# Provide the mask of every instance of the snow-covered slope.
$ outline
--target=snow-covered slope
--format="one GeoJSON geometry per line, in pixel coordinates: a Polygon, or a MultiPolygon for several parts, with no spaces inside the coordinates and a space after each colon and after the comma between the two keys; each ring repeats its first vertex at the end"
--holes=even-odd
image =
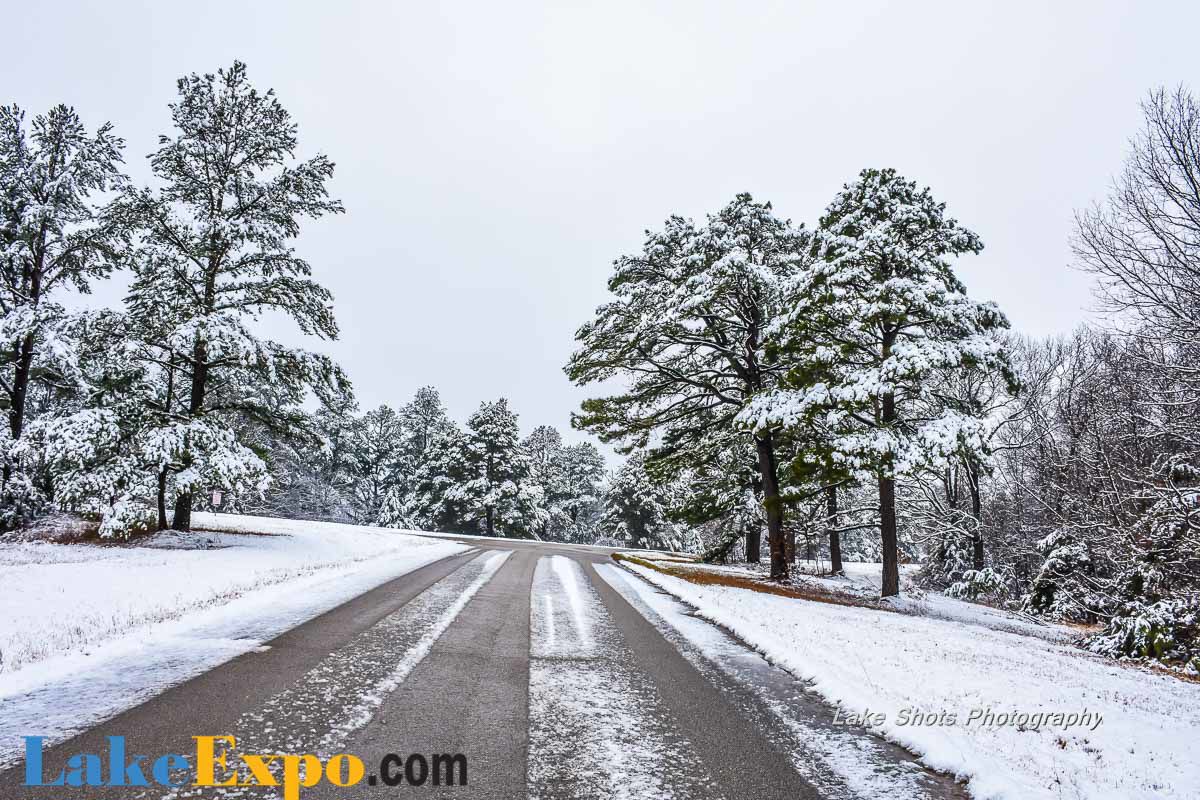
{"type": "Polygon", "coordinates": [[[170,686],[258,646],[282,632],[388,580],[439,559],[467,549],[464,545],[377,528],[226,515],[195,514],[193,534],[164,533],[129,546],[17,542],[0,544],[0,705],[0,764],[12,755],[2,749],[35,732],[57,738],[117,713],[170,686]],[[64,692],[73,699],[64,714],[61,699],[64,692]]]}
{"type": "Polygon", "coordinates": [[[1034,635],[992,628],[981,620],[953,620],[796,599],[721,585],[703,585],[626,562],[633,571],[698,609],[699,615],[724,626],[793,674],[812,681],[812,688],[847,712],[881,714],[869,726],[916,753],[927,765],[967,778],[974,797],[1012,800],[1200,798],[1200,761],[1193,752],[1200,727],[1200,685],[1119,665],[1034,635]],[[999,714],[1082,713],[1090,713],[1087,723],[1073,727],[1009,719],[999,725],[999,714]],[[902,712],[907,709],[940,719],[932,724],[901,724],[902,712]],[[991,710],[994,720],[968,718],[975,709],[991,710]],[[953,725],[940,712],[956,715],[953,725]]]}

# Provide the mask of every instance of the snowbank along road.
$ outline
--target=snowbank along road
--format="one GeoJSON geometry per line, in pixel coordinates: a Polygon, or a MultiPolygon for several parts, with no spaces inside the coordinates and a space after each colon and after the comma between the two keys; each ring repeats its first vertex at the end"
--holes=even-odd
{"type": "MultiPolygon", "coordinates": [[[[177,753],[188,758],[187,785],[27,787],[24,763],[0,773],[0,798],[262,798],[286,796],[285,788],[256,785],[201,787],[193,786],[200,736],[235,736],[226,765],[251,775],[240,754],[311,754],[327,763],[337,754],[354,754],[365,764],[362,776],[338,761],[336,787],[310,764],[298,763],[290,790],[305,798],[465,797],[474,798],[780,798],[966,798],[956,782],[924,769],[905,751],[863,730],[832,724],[833,710],[796,680],[678,602],[615,564],[604,549],[463,538],[469,551],[434,562],[371,590],[255,648],[45,751],[40,773],[46,782],[87,760],[68,761],[75,754],[97,754],[106,771],[113,736],[122,737],[128,754],[147,754],[146,773],[159,755],[177,753]]],[[[261,767],[283,784],[289,766],[264,760],[261,767]]]]}

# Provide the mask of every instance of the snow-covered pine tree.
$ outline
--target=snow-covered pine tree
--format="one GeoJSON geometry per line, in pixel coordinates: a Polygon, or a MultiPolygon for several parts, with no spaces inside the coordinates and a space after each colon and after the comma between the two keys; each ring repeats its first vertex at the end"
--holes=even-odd
{"type": "Polygon", "coordinates": [[[0,528],[8,528],[30,515],[41,501],[28,469],[13,449],[25,430],[31,383],[61,381],[64,370],[69,370],[69,349],[61,346],[67,314],[52,298],[63,288],[88,293],[91,281],[108,276],[120,259],[119,230],[96,206],[103,192],[120,188],[124,180],[120,172],[123,143],[106,123],[90,134],[73,109],[60,104],[26,124],[24,112],[16,106],[0,107],[0,315],[0,398],[10,423],[0,433],[3,467],[0,495],[0,528]]]}
{"type": "Polygon", "coordinates": [[[176,130],[149,159],[160,188],[129,191],[118,204],[119,216],[139,234],[138,278],[128,304],[131,316],[160,315],[171,322],[162,342],[169,354],[161,368],[173,372],[179,388],[169,425],[160,432],[177,449],[168,466],[174,481],[174,528],[187,530],[195,494],[213,485],[235,492],[249,488],[262,472],[254,454],[236,441],[236,419],[248,417],[278,429],[292,426],[300,419],[300,402],[314,390],[332,405],[346,404],[334,396],[348,391],[349,382],[329,358],[259,339],[247,325],[261,310],[274,309],[292,318],[304,333],[326,338],[337,337],[329,292],[309,278],[311,266],[295,254],[291,244],[300,231],[300,220],[343,211],[340,203],[328,197],[325,184],[334,171],[332,162],[322,155],[296,163],[297,128],[272,91],[261,93],[250,85],[244,64],[237,62],[213,75],[190,75],[178,81],[179,99],[169,107],[176,130]]]}
{"type": "Polygon", "coordinates": [[[309,416],[298,435],[278,435],[261,428],[253,448],[263,453],[272,482],[263,498],[246,497],[244,501],[248,512],[280,517],[348,522],[353,521],[351,497],[354,477],[350,468],[350,442],[353,423],[352,408],[342,407],[334,408],[320,407],[309,416]]]}
{"type": "Polygon", "coordinates": [[[996,334],[1008,324],[995,305],[970,300],[947,258],[983,249],[978,236],[945,215],[945,206],[891,169],[868,169],[839,193],[823,215],[815,242],[817,260],[798,274],[790,289],[790,326],[782,325],[780,345],[794,365],[787,388],[762,392],[741,417],[760,431],[776,425],[801,427],[817,416],[833,422],[834,435],[827,443],[831,459],[878,486],[883,557],[882,595],[899,594],[896,479],[982,447],[980,418],[930,402],[931,377],[946,370],[985,370],[1011,374],[1002,340],[996,334]]]}
{"type": "Polygon", "coordinates": [[[593,443],[584,442],[569,446],[564,446],[561,434],[552,426],[544,425],[538,427],[523,441],[522,446],[529,460],[529,475],[526,483],[542,490],[547,517],[539,533],[540,538],[564,541],[584,541],[588,539],[588,523],[598,510],[600,481],[604,478],[605,466],[603,457],[593,443]]]}
{"type": "Polygon", "coordinates": [[[606,534],[624,540],[629,548],[681,550],[681,538],[677,526],[671,522],[668,516],[669,503],[663,487],[653,481],[647,472],[644,459],[638,454],[633,454],[613,473],[604,497],[604,509],[600,524],[606,534]]]}
{"type": "Polygon", "coordinates": [[[440,432],[453,425],[448,416],[437,389],[432,386],[425,386],[417,390],[412,401],[401,408],[399,414],[404,426],[406,438],[406,456],[415,468],[422,460],[431,442],[440,432]]]}
{"type": "MultiPolygon", "coordinates": [[[[676,464],[687,464],[693,451],[702,460],[712,451],[707,438],[735,428],[735,418],[752,396],[774,387],[781,371],[766,359],[767,332],[783,313],[783,283],[803,267],[810,251],[809,235],[773,214],[770,204],[758,203],[744,193],[700,226],[679,216],[669,218],[660,232],[648,232],[641,254],[618,258],[608,286],[616,299],[598,308],[594,320],[581,327],[576,336],[580,346],[565,369],[571,380],[584,385],[620,377],[630,380],[628,392],[587,400],[572,424],[598,434],[603,442],[623,441],[628,449],[644,449],[651,462],[669,453],[676,464]],[[651,441],[665,443],[663,452],[651,441]]],[[[766,512],[772,577],[785,578],[788,572],[774,427],[766,423],[745,437],[754,443],[766,512]]]]}
{"type": "Polygon", "coordinates": [[[605,460],[596,446],[589,442],[582,442],[561,448],[559,469],[565,489],[563,496],[556,500],[556,508],[566,519],[567,523],[559,538],[570,542],[590,543],[594,538],[594,530],[599,512],[602,493],[601,483],[605,473],[605,460]]]}
{"type": "MultiPolygon", "coordinates": [[[[737,428],[715,429],[706,439],[704,448],[694,446],[676,451],[669,441],[664,442],[656,460],[647,465],[652,477],[675,485],[678,489],[670,508],[671,518],[716,536],[705,535],[701,555],[705,561],[723,563],[740,543],[744,543],[748,551],[759,542],[766,521],[757,453],[753,440],[737,428]]],[[[747,560],[758,561],[757,553],[747,552],[747,560]]]]}
{"type": "Polygon", "coordinates": [[[67,404],[56,414],[39,416],[29,423],[26,439],[35,443],[55,481],[55,502],[62,508],[101,516],[101,536],[122,535],[136,529],[152,527],[154,519],[152,501],[159,462],[159,442],[150,435],[166,388],[158,371],[148,369],[145,362],[132,357],[137,347],[128,338],[128,319],[119,312],[100,311],[74,317],[68,329],[86,404],[67,404]]]}
{"type": "Polygon", "coordinates": [[[406,456],[407,432],[402,417],[385,404],[350,423],[347,441],[347,469],[349,473],[349,486],[354,522],[365,525],[381,525],[395,520],[383,518],[395,516],[393,509],[399,506],[397,499],[404,493],[410,474],[410,466],[406,456]]]}
{"type": "Polygon", "coordinates": [[[463,502],[458,499],[457,488],[470,477],[464,453],[468,445],[466,434],[455,424],[447,419],[446,424],[432,428],[420,461],[416,466],[411,487],[398,519],[417,529],[447,532],[466,532],[467,525],[463,502]]]}
{"type": "Polygon", "coordinates": [[[562,506],[563,502],[568,498],[568,488],[563,467],[564,446],[561,434],[552,426],[542,425],[535,428],[522,443],[522,448],[528,460],[529,470],[526,483],[541,489],[546,513],[545,521],[537,532],[541,539],[556,538],[571,523],[562,506]]]}
{"type": "Polygon", "coordinates": [[[448,497],[462,506],[466,522],[475,524],[486,535],[524,538],[534,537],[544,524],[547,516],[542,489],[529,482],[530,468],[529,460],[520,443],[517,415],[509,410],[506,398],[493,403],[484,402],[468,420],[462,459],[468,477],[449,492],[448,497]]]}

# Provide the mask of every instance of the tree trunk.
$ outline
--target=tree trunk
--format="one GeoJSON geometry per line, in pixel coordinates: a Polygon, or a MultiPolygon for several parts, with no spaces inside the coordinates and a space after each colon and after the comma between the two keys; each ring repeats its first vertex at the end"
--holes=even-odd
{"type": "MultiPolygon", "coordinates": [[[[193,349],[192,380],[189,401],[189,418],[193,419],[200,415],[203,409],[208,369],[206,344],[198,338],[193,349]]],[[[191,527],[191,514],[193,498],[193,492],[189,489],[180,493],[176,499],[172,529],[180,531],[189,531],[191,527]]],[[[190,456],[185,456],[184,461],[185,468],[190,464],[190,456]]]]}
{"type": "MultiPolygon", "coordinates": [[[[157,496],[158,530],[166,530],[169,526],[166,509],[166,497],[167,491],[168,467],[164,466],[160,471],[158,478],[157,496]]],[[[169,416],[174,403],[175,373],[175,362],[173,351],[168,359],[167,376],[167,387],[164,407],[165,413],[169,416]]]]}
{"type": "MultiPolygon", "coordinates": [[[[13,440],[19,439],[22,433],[28,394],[28,387],[35,347],[35,336],[31,330],[19,341],[17,362],[13,379],[10,414],[10,429],[13,440]]],[[[46,255],[47,225],[44,221],[40,227],[32,265],[25,272],[23,278],[29,302],[35,312],[39,306],[46,255]]]]}
{"type": "Polygon", "coordinates": [[[826,509],[828,521],[828,536],[831,565],[831,574],[836,575],[844,574],[840,542],[840,535],[838,531],[838,499],[836,486],[831,486],[826,489],[826,509]]]}
{"type": "Polygon", "coordinates": [[[882,555],[882,577],[881,596],[886,597],[899,595],[897,524],[895,506],[895,478],[880,476],[878,480],[878,487],[880,506],[880,524],[882,555]]]}
{"type": "Polygon", "coordinates": [[[782,511],[772,434],[767,431],[756,437],[756,446],[763,489],[763,499],[767,518],[768,544],[771,558],[770,573],[772,580],[786,580],[789,573],[789,564],[786,558],[782,511]]]}
{"type": "MultiPolygon", "coordinates": [[[[882,575],[881,596],[885,597],[899,595],[898,552],[898,541],[895,496],[895,479],[891,473],[892,461],[890,457],[884,461],[878,480],[878,487],[880,510],[880,525],[882,556],[882,575]]],[[[895,399],[893,393],[885,393],[882,398],[882,409],[881,420],[885,428],[895,421],[895,399]]]]}
{"type": "Polygon", "coordinates": [[[981,495],[977,473],[968,466],[968,481],[971,495],[972,511],[975,526],[972,535],[972,559],[973,569],[977,571],[984,569],[984,545],[982,523],[981,495]]]}
{"type": "Polygon", "coordinates": [[[166,530],[169,526],[167,521],[166,506],[167,474],[166,467],[159,471],[157,490],[157,512],[158,516],[157,525],[158,530],[166,530]]]}
{"type": "Polygon", "coordinates": [[[745,535],[745,551],[746,561],[750,563],[758,563],[761,559],[761,528],[756,522],[747,528],[745,535]]]}
{"type": "Polygon", "coordinates": [[[493,507],[489,506],[486,509],[486,534],[489,536],[494,536],[494,511],[493,507]]]}
{"type": "Polygon", "coordinates": [[[12,406],[9,413],[11,435],[14,440],[21,438],[27,402],[28,388],[34,352],[34,335],[30,333],[21,339],[18,351],[18,359],[14,370],[12,393],[12,406]]]}
{"type": "Polygon", "coordinates": [[[191,514],[192,496],[191,492],[186,492],[178,495],[175,502],[173,518],[171,528],[178,531],[190,531],[191,527],[191,514]]]}

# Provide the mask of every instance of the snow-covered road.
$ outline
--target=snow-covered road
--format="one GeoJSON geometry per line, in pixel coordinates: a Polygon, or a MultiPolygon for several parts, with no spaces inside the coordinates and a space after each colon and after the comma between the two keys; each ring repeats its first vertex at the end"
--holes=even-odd
{"type": "MultiPolygon", "coordinates": [[[[706,618],[717,614],[703,591],[691,598],[701,612],[653,584],[674,585],[643,570],[653,583],[617,565],[604,549],[469,538],[456,543],[399,536],[407,544],[364,573],[334,559],[312,573],[345,582],[338,595],[326,581],[302,575],[247,591],[224,604],[174,616],[131,641],[121,638],[95,646],[102,660],[72,676],[60,668],[79,654],[48,656],[43,689],[2,697],[1,746],[15,750],[21,736],[83,731],[46,751],[44,773],[54,776],[73,753],[106,753],[109,736],[125,736],[133,753],[195,753],[194,735],[235,736],[238,753],[356,754],[378,779],[385,754],[463,754],[469,785],[420,789],[434,796],[564,800],[578,798],[755,798],[932,798],[1029,797],[964,769],[970,786],[929,770],[916,756],[864,725],[838,725],[824,683],[803,681],[706,618]],[[336,598],[351,598],[314,618],[336,598]]],[[[102,787],[27,789],[19,764],[0,774],[0,797],[69,799],[279,798],[279,789],[256,786],[216,788],[102,787]]],[[[746,619],[773,629],[801,630],[832,614],[851,619],[865,610],[823,605],[814,611],[796,601],[751,594],[720,600],[730,613],[764,604],[746,619]]],[[[386,796],[400,790],[374,785],[365,778],[349,788],[320,783],[299,796],[319,800],[386,796]]],[[[885,699],[875,681],[897,688],[907,680],[874,662],[844,680],[866,680],[863,698],[885,699]]],[[[976,756],[964,739],[961,764],[996,771],[1007,755],[976,756]]],[[[1068,797],[1108,798],[1076,780],[1068,797]]],[[[807,647],[814,659],[837,638],[822,634],[807,647]]],[[[751,641],[756,629],[731,618],[729,625],[751,641]]],[[[897,635],[927,622],[896,618],[897,635]]],[[[36,664],[11,674],[34,684],[36,664]]],[[[1165,798],[1188,777],[1172,775],[1165,798]]],[[[925,678],[913,674],[906,685],[915,692],[925,678]]]]}
{"type": "MultiPolygon", "coordinates": [[[[126,736],[130,750],[140,753],[194,753],[193,735],[232,735],[238,739],[238,751],[360,755],[374,774],[384,753],[463,753],[469,765],[469,785],[440,789],[452,797],[609,798],[871,798],[884,791],[908,798],[965,796],[954,782],[926,771],[902,750],[859,731],[833,731],[801,684],[641,580],[613,566],[608,552],[593,548],[471,540],[454,555],[416,568],[270,640],[270,618],[243,627],[228,661],[190,680],[136,690],[118,679],[101,692],[116,710],[123,695],[133,707],[46,751],[45,773],[53,775],[73,752],[105,753],[108,735],[126,736]]],[[[38,710],[70,719],[73,697],[88,697],[86,686],[59,679],[57,703],[43,693],[5,699],[7,747],[20,744],[14,737],[54,732],[37,720],[38,710]]],[[[198,788],[68,787],[53,789],[55,799],[226,797],[278,797],[278,789],[260,787],[198,788]]],[[[365,781],[345,789],[326,784],[304,789],[303,798],[379,797],[382,789],[365,781]]],[[[26,789],[19,768],[0,774],[0,798],[47,797],[46,790],[26,789]]],[[[160,657],[165,640],[145,653],[151,661],[160,657]]]]}

